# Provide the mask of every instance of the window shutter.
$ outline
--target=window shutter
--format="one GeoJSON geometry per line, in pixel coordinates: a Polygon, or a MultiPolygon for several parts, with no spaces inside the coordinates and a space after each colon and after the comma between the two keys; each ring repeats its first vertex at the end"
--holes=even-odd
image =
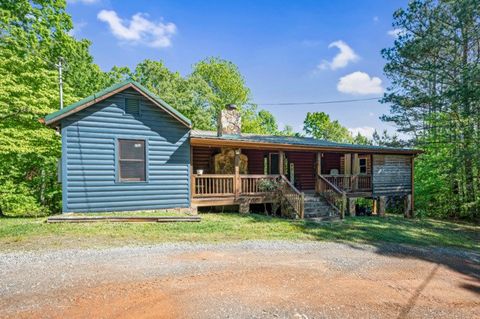
{"type": "Polygon", "coordinates": [[[125,104],[125,113],[133,115],[139,115],[140,111],[140,107],[139,100],[137,99],[127,98],[125,104]]]}

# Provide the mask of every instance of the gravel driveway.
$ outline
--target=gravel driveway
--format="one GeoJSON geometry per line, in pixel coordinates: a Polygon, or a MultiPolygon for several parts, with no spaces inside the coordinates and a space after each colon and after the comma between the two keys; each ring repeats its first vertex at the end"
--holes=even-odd
{"type": "Polygon", "coordinates": [[[0,255],[0,317],[5,318],[367,318],[480,318],[480,256],[476,253],[450,249],[432,248],[424,249],[403,247],[398,245],[350,245],[333,243],[282,242],[278,241],[251,241],[225,244],[168,244],[145,247],[130,247],[103,249],[4,253],[0,255]]]}

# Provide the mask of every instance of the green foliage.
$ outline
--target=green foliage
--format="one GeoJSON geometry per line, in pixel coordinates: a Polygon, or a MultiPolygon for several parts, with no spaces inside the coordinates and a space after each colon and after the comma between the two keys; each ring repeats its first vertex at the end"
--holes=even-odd
{"type": "Polygon", "coordinates": [[[308,112],[304,121],[304,130],[306,134],[314,137],[314,138],[343,143],[368,144],[373,144],[366,136],[362,136],[359,132],[355,137],[350,133],[348,129],[340,124],[337,120],[331,121],[329,115],[323,112],[314,112],[312,113],[308,112]]]}
{"type": "MultiPolygon", "coordinates": [[[[58,211],[60,199],[59,186],[56,182],[56,162],[60,154],[60,140],[53,130],[46,127],[38,122],[39,118],[57,109],[59,104],[56,72],[52,70],[53,64],[49,62],[63,52],[59,48],[71,46],[76,41],[67,34],[71,27],[70,17],[64,11],[65,3],[61,1],[50,2],[44,1],[3,1],[0,7],[0,27],[2,34],[0,41],[0,192],[1,196],[0,207],[3,214],[12,215],[36,215],[40,213],[58,211]]],[[[67,80],[65,87],[65,98],[67,102],[77,98],[67,80]]]]}
{"type": "Polygon", "coordinates": [[[273,134],[277,131],[274,117],[266,111],[257,112],[256,106],[249,103],[249,91],[239,70],[233,63],[216,58],[206,59],[195,65],[191,75],[184,77],[177,72],[172,72],[160,61],[144,60],[132,71],[126,67],[114,67],[108,72],[102,72],[89,53],[90,42],[86,40],[77,40],[69,34],[73,26],[71,18],[65,11],[66,1],[53,1],[5,0],[0,3],[0,133],[0,211],[7,215],[34,215],[59,212],[61,208],[61,197],[60,186],[56,180],[57,162],[61,155],[60,138],[56,132],[40,123],[38,119],[59,108],[58,77],[55,64],[62,60],[64,68],[64,100],[67,105],[130,77],[137,80],[193,121],[195,129],[214,129],[218,112],[227,103],[236,103],[242,112],[244,131],[268,134],[273,134]]]}
{"type": "Polygon", "coordinates": [[[477,0],[440,1],[428,0],[416,0],[410,2],[407,8],[397,10],[394,15],[394,28],[402,30],[393,47],[385,49],[381,52],[387,61],[385,72],[392,84],[385,95],[383,101],[391,104],[391,112],[382,119],[395,123],[402,131],[411,134],[413,146],[421,147],[425,152],[417,161],[416,170],[416,207],[427,216],[480,219],[480,126],[480,25],[480,7],[477,0]]]}
{"type": "Polygon", "coordinates": [[[383,130],[382,134],[381,135],[375,130],[373,134],[372,139],[373,144],[381,146],[392,147],[404,147],[408,144],[407,143],[399,139],[398,135],[394,134],[395,135],[389,135],[387,131],[388,130],[383,130]]]}
{"type": "MultiPolygon", "coordinates": [[[[195,128],[200,129],[213,129],[215,116],[214,110],[210,107],[209,102],[213,97],[211,89],[203,79],[195,75],[187,77],[183,77],[177,72],[172,72],[160,61],[153,61],[147,59],[138,64],[131,77],[146,87],[155,94],[159,96],[169,104],[180,112],[192,121],[195,128]]],[[[130,73],[125,69],[116,69],[121,71],[121,73],[126,75],[130,73]]]]}

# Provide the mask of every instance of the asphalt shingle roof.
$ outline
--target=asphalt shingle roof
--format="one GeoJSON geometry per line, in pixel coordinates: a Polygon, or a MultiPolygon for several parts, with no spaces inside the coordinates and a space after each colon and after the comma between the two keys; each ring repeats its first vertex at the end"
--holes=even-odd
{"type": "Polygon", "coordinates": [[[285,136],[265,135],[244,133],[240,135],[224,135],[219,137],[215,131],[191,130],[191,137],[206,139],[218,139],[230,141],[248,142],[255,143],[271,143],[275,144],[299,146],[325,148],[351,149],[355,149],[369,151],[387,151],[392,153],[396,152],[403,153],[410,153],[414,154],[419,152],[418,150],[407,148],[396,148],[380,146],[340,143],[308,137],[285,136]]]}

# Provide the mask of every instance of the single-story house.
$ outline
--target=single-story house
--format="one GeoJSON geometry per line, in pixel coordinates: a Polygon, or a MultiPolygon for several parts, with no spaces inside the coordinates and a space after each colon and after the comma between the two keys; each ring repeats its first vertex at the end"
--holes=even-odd
{"type": "Polygon", "coordinates": [[[228,106],[219,114],[217,132],[193,130],[191,121],[138,83],[129,80],[113,86],[46,116],[41,122],[61,132],[62,144],[61,171],[63,212],[100,212],[178,209],[189,210],[202,206],[240,205],[240,211],[248,211],[250,204],[272,202],[272,197],[260,185],[263,180],[275,180],[282,185],[282,193],[294,212],[302,219],[308,213],[313,217],[322,215],[322,210],[342,216],[346,209],[353,213],[354,199],[360,197],[373,199],[381,213],[384,209],[386,196],[404,196],[408,214],[413,212],[413,165],[417,150],[363,145],[342,144],[307,137],[271,136],[241,133],[241,116],[233,105],[228,106]]]}

